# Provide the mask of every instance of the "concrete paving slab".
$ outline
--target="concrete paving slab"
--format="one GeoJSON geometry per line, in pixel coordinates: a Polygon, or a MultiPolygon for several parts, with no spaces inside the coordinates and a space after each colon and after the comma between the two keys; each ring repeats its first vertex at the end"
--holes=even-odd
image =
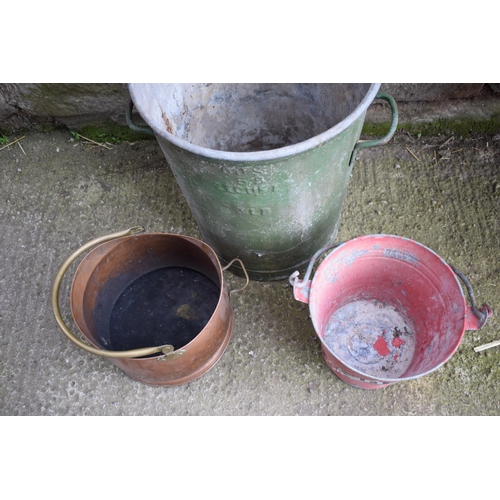
{"type": "MultiPolygon", "coordinates": [[[[499,415],[500,407],[498,391],[500,347],[477,354],[473,347],[500,338],[498,312],[500,304],[500,136],[415,137],[399,132],[388,145],[359,153],[344,206],[338,241],[366,234],[398,234],[425,244],[467,275],[474,289],[478,303],[488,302],[496,314],[481,331],[466,332],[463,342],[449,362],[427,376],[376,391],[361,390],[344,384],[325,365],[307,306],[295,301],[288,281],[270,283],[252,282],[246,290],[231,297],[236,319],[229,348],[214,368],[201,378],[184,386],[165,388],[147,386],[134,381],[107,360],[84,352],[66,339],[55,324],[50,298],[52,283],[61,263],[78,247],[92,238],[140,224],[149,232],[162,231],[199,237],[199,230],[155,140],[101,146],[74,139],[68,130],[48,133],[30,132],[19,142],[0,151],[0,220],[2,239],[0,254],[0,415],[499,415]]],[[[65,320],[72,326],[68,296],[74,264],[62,283],[61,306],[65,320]]],[[[227,274],[229,287],[241,286],[241,278],[227,274]]]]}

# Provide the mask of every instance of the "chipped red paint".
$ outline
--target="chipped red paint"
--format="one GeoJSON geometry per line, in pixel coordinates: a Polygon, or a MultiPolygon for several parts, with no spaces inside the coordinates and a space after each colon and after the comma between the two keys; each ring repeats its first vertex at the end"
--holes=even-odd
{"type": "Polygon", "coordinates": [[[400,337],[396,337],[391,341],[392,346],[397,347],[401,347],[405,342],[400,337]]]}
{"type": "Polygon", "coordinates": [[[382,336],[378,336],[377,340],[373,345],[373,346],[381,356],[386,356],[391,353],[390,352],[390,351],[385,340],[382,336]]]}

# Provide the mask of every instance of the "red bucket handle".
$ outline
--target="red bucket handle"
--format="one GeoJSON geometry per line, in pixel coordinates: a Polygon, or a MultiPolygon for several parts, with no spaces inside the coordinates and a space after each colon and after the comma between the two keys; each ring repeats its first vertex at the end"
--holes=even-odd
{"type": "Polygon", "coordinates": [[[325,246],[316,252],[313,256],[310,261],[303,280],[298,279],[299,271],[295,271],[288,279],[294,290],[294,298],[299,301],[309,303],[309,298],[311,283],[312,281],[310,277],[314,265],[319,257],[326,251],[336,248],[346,242],[340,242],[325,246]]]}
{"type": "Polygon", "coordinates": [[[481,308],[477,308],[475,297],[471,286],[464,274],[459,271],[452,265],[448,264],[452,270],[463,282],[467,290],[471,304],[468,311],[473,313],[471,314],[467,314],[466,319],[466,330],[479,330],[485,325],[489,317],[493,316],[493,313],[490,307],[487,303],[483,303],[481,308]]]}

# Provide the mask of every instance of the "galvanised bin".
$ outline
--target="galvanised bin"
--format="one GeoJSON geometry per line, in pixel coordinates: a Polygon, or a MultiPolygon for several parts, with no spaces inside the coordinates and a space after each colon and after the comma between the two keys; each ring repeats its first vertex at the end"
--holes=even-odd
{"type": "MultiPolygon", "coordinates": [[[[337,234],[342,204],[345,197],[357,149],[388,143],[397,128],[397,109],[394,100],[385,94],[378,94],[380,84],[128,84],[132,100],[127,115],[130,128],[154,133],[199,227],[203,240],[215,250],[221,260],[226,263],[237,257],[242,260],[252,280],[270,280],[287,278],[292,271],[303,268],[318,249],[332,242],[337,234]],[[367,109],[376,97],[388,101],[392,110],[391,126],[386,136],[379,140],[359,141],[367,109]],[[136,126],[131,118],[133,104],[150,128],[136,126]]],[[[235,264],[230,270],[241,275],[241,268],[235,264]]]]}

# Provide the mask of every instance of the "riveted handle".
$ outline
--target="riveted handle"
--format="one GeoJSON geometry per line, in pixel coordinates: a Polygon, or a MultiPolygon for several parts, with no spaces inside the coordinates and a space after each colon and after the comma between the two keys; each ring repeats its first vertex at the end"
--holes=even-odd
{"type": "Polygon", "coordinates": [[[397,128],[398,122],[398,113],[397,106],[395,101],[390,95],[382,93],[378,93],[374,99],[379,99],[386,100],[390,105],[392,114],[391,119],[391,124],[389,130],[386,135],[379,139],[373,140],[361,140],[357,142],[352,152],[350,162],[351,166],[358,151],[362,149],[383,145],[389,142],[389,141],[393,136],[397,128]]]}
{"type": "Polygon", "coordinates": [[[136,349],[125,351],[110,351],[96,348],[82,341],[76,336],[71,331],[62,318],[59,305],[59,293],[62,280],[68,269],[78,256],[95,246],[104,242],[126,236],[143,232],[145,230],[140,226],[136,226],[123,231],[117,232],[93,239],[82,246],[67,258],[59,270],[54,281],[52,292],[52,305],[54,316],[59,327],[67,338],[79,347],[90,353],[111,358],[133,358],[151,355],[157,353],[162,353],[168,357],[174,350],[173,346],[169,345],[136,349]]]}

